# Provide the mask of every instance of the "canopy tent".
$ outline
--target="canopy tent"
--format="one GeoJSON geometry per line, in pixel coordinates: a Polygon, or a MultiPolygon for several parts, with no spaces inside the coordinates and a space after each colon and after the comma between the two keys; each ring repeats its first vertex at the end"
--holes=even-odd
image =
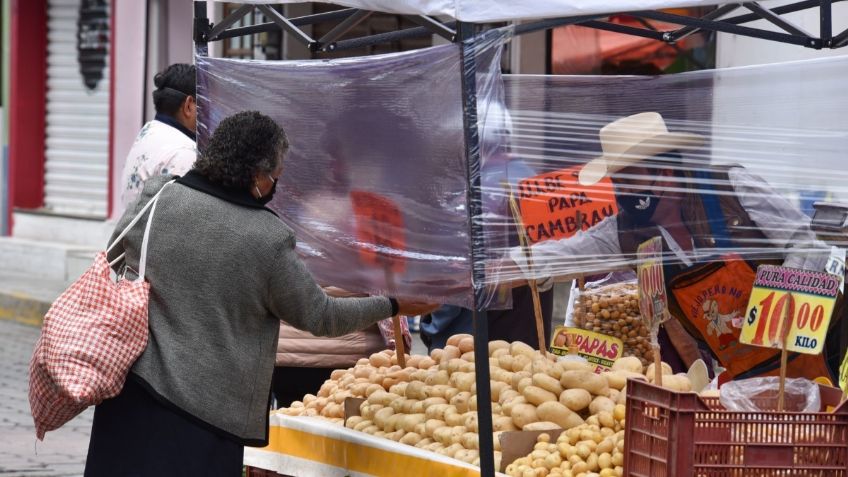
{"type": "MultiPolygon", "coordinates": [[[[460,21],[478,23],[513,21],[606,13],[716,5],[728,2],[717,0],[548,0],[544,1],[532,0],[334,0],[330,1],[318,0],[324,3],[330,3],[342,6],[378,12],[415,15],[443,16],[460,21]]],[[[270,4],[295,3],[300,0],[246,0],[239,3],[252,4],[270,4]]],[[[776,2],[770,1],[764,4],[772,4],[776,2]]]]}
{"type": "MultiPolygon", "coordinates": [[[[481,180],[481,144],[477,109],[478,81],[475,49],[486,23],[535,20],[512,28],[511,34],[520,34],[567,25],[577,25],[673,43],[699,30],[725,32],[813,48],[838,48],[848,45],[848,30],[834,34],[831,13],[832,4],[843,0],[801,0],[794,2],[758,2],[730,3],[714,0],[357,0],[336,0],[326,2],[350,8],[290,19],[268,4],[296,3],[292,0],[242,0],[243,6],[216,25],[209,24],[206,1],[195,1],[195,43],[198,56],[206,56],[208,42],[268,31],[283,31],[313,51],[329,51],[354,48],[418,36],[440,35],[457,44],[461,61],[459,78],[461,82],[462,122],[466,179],[468,188],[467,207],[470,247],[471,281],[474,291],[482,291],[486,278],[484,261],[487,250],[474,244],[483,244],[481,180]],[[356,25],[367,20],[373,12],[408,15],[419,27],[395,32],[341,40],[356,25]],[[820,11],[821,25],[817,33],[806,32],[780,15],[814,8],[820,11]],[[609,15],[625,12],[643,19],[675,25],[676,29],[661,31],[607,22],[609,15]],[[337,25],[321,38],[313,38],[298,27],[323,21],[336,21],[337,25]],[[696,18],[656,9],[720,5],[702,17],[696,18]],[[272,21],[262,24],[234,27],[237,22],[256,8],[272,21]],[[772,29],[756,28],[744,25],[758,20],[767,20],[772,29]]],[[[481,359],[475,361],[479,423],[479,441],[481,476],[495,475],[493,454],[489,360],[481,359]]],[[[486,311],[474,310],[474,349],[488,349],[489,334],[486,311]]],[[[477,298],[477,308],[482,308],[477,298]]]]}

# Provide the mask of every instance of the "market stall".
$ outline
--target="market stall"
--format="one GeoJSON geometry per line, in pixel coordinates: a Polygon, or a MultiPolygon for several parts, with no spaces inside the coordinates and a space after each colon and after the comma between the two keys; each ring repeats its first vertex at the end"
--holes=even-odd
{"type": "MultiPolygon", "coordinates": [[[[381,475],[350,460],[350,454],[379,442],[337,427],[334,434],[317,416],[336,419],[345,398],[393,395],[398,404],[374,403],[400,415],[425,417],[429,405],[453,406],[457,413],[454,437],[411,421],[408,430],[376,425],[365,434],[431,442],[433,461],[452,466],[437,451],[480,465],[483,476],[496,471],[498,418],[505,431],[534,431],[533,424],[557,424],[573,453],[596,460],[577,475],[669,475],[674,453],[648,457],[648,467],[628,468],[624,439],[623,408],[646,415],[656,411],[662,390],[646,392],[641,403],[624,401],[626,378],[638,378],[678,391],[700,391],[704,384],[695,371],[684,379],[660,364],[661,330],[684,370],[698,360],[699,344],[677,346],[686,335],[698,336],[733,379],[756,374],[811,370],[810,380],[831,364],[815,360],[825,336],[800,333],[807,323],[826,334],[841,284],[824,275],[825,263],[840,263],[840,254],[824,246],[801,215],[774,209],[785,197],[825,188],[837,201],[844,193],[840,167],[825,165],[846,147],[844,128],[831,127],[845,110],[843,96],[826,75],[845,71],[845,63],[796,65],[761,75],[786,78],[787,91],[802,84],[821,96],[759,118],[744,113],[766,107],[775,91],[764,88],[740,95],[738,85],[751,80],[745,71],[653,80],[626,80],[587,92],[599,78],[502,77],[498,69],[500,46],[513,35],[560,25],[576,24],[671,42],[702,28],[818,48],[844,46],[848,34],[831,32],[831,2],[800,2],[769,9],[756,3],[744,4],[749,13],[731,16],[740,4],[722,5],[702,19],[644,9],[678,6],[677,2],[633,3],[527,2],[342,3],[355,8],[332,14],[341,23],[324,38],[312,39],[297,27],[331,17],[288,19],[257,1],[271,23],[230,29],[232,23],[255,6],[247,5],[218,25],[207,24],[204,2],[196,3],[196,35],[199,69],[200,141],[224,115],[246,107],[268,111],[282,121],[308,117],[318,125],[293,126],[303,149],[294,148],[289,200],[278,208],[304,241],[304,256],[314,274],[355,291],[424,298],[474,309],[474,335],[422,368],[369,361],[350,369],[351,380],[338,375],[323,393],[300,402],[305,419],[273,418],[270,449],[246,452],[246,463],[282,473],[297,473],[299,458],[354,472],[381,475]],[[529,281],[531,288],[550,276],[581,281],[568,325],[617,339],[625,353],[597,360],[591,370],[555,363],[542,342],[538,352],[507,342],[509,360],[490,347],[485,308],[499,306],[497,288],[506,282],[529,281]],[[438,34],[458,43],[417,52],[349,60],[279,64],[207,59],[206,42],[280,28],[312,49],[330,51],[411,36],[438,34]],[[679,195],[699,200],[681,213],[689,228],[632,221],[632,233],[621,234],[613,221],[628,203],[631,220],[679,195]],[[372,9],[414,15],[421,27],[373,38],[340,39],[372,9]],[[342,161],[328,144],[327,134],[353,138],[388,130],[376,140],[377,147],[342,161]],[[604,22],[611,12],[621,12],[681,26],[663,33],[604,22]],[[822,26],[818,36],[803,32],[780,15],[812,7],[821,8],[822,26]],[[779,287],[778,273],[759,275],[763,265],[805,269],[806,288],[779,287]],[[612,293],[602,285],[581,285],[623,268],[640,271],[612,293]],[[353,188],[382,198],[365,202],[364,209],[380,211],[363,234],[353,188]],[[785,289],[772,307],[751,308],[755,277],[762,289],[785,289]],[[294,436],[332,448],[341,441],[342,454],[303,455],[294,436]],[[828,177],[805,177],[801,162],[813,148],[828,177]],[[769,178],[767,187],[740,170],[721,173],[713,167],[731,167],[741,157],[746,167],[769,178]],[[513,417],[500,398],[504,391],[531,407],[513,417]],[[549,18],[509,28],[488,28],[482,22],[549,18]],[[665,163],[632,172],[640,160],[672,152],[665,163]],[[514,223],[519,225],[529,247],[509,247],[514,223]],[[702,278],[721,267],[730,268],[719,281],[706,286],[702,278]],[[743,25],[764,18],[778,27],[776,32],[743,25]],[[348,202],[353,209],[332,218],[320,213],[348,202]],[[314,185],[322,199],[342,194],[315,211],[314,185]],[[743,189],[760,203],[727,199],[743,189]],[[401,151],[396,163],[381,155],[381,148],[401,151]],[[562,397],[566,393],[591,398],[584,406],[562,397]],[[316,152],[326,151],[327,163],[308,163],[316,152]],[[439,187],[418,187],[423,178],[436,178],[439,187]],[[489,349],[489,359],[474,359],[473,350],[489,349]],[[395,104],[417,105],[414,114],[398,110],[395,104]],[[581,431],[599,433],[600,438],[580,439],[581,431]],[[269,453],[283,456],[270,468],[269,453]],[[609,452],[594,452],[594,447],[613,445],[609,452]],[[440,21],[428,15],[449,15],[452,21],[440,21]],[[796,326],[780,324],[785,313],[796,326]],[[410,173],[386,174],[393,166],[410,173]],[[819,297],[804,302],[797,292],[819,297]],[[431,388],[418,394],[416,382],[431,388]],[[362,124],[381,125],[357,132],[362,124]],[[630,177],[615,176],[631,167],[630,177]]],[[[780,464],[837,476],[848,448],[839,444],[807,460],[791,457],[780,464]],[[835,460],[837,466],[823,467],[822,455],[835,460]]],[[[823,397],[817,418],[829,422],[827,437],[845,444],[844,411],[823,415],[840,403],[823,397]]],[[[586,334],[564,333],[560,353],[593,357],[586,334]]],[[[427,454],[385,443],[380,459],[426,458],[427,454]]],[[[728,460],[696,463],[704,466],[747,468],[731,448],[728,460]]],[[[778,432],[782,448],[800,444],[778,432]]]]}

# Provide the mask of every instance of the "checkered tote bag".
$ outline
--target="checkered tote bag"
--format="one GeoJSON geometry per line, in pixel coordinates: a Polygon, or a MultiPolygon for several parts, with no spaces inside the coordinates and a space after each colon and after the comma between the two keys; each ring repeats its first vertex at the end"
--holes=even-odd
{"type": "Polygon", "coordinates": [[[131,366],[146,347],[148,336],[148,308],[149,284],[144,280],[149,234],[157,201],[163,189],[148,203],[105,251],[98,254],[90,268],[54,302],[45,316],[40,337],[36,345],[30,365],[29,399],[38,439],[42,439],[47,431],[57,429],[87,408],[119,394],[131,366]],[[109,264],[106,255],[150,209],[150,213],[147,218],[140,255],[138,279],[134,280],[119,278],[117,282],[110,277],[110,266],[125,258],[123,254],[109,264]]]}

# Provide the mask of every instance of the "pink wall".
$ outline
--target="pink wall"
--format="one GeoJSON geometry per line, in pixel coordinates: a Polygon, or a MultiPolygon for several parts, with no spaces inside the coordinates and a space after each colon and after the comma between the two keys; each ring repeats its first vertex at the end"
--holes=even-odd
{"type": "Polygon", "coordinates": [[[111,125],[113,137],[112,148],[112,175],[111,180],[112,196],[112,218],[122,215],[121,194],[122,187],[121,178],[126,157],[139,130],[143,123],[146,50],[145,40],[146,20],[146,2],[135,0],[118,0],[113,3],[115,33],[113,75],[114,94],[113,101],[113,121],[111,125]]]}

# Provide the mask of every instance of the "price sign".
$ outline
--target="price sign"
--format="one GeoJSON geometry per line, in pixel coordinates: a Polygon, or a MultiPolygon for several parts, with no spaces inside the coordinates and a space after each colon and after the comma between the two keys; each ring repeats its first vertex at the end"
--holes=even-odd
{"type": "Polygon", "coordinates": [[[394,273],[401,273],[404,269],[404,257],[402,253],[405,248],[405,241],[403,217],[399,207],[391,200],[381,195],[363,191],[351,191],[351,198],[355,217],[360,256],[365,263],[381,266],[394,273]]]}
{"type": "Polygon", "coordinates": [[[610,178],[606,177],[596,184],[589,186],[580,185],[577,179],[581,166],[576,166],[532,177],[521,181],[518,186],[518,197],[523,225],[531,244],[571,237],[578,231],[589,229],[608,217],[615,215],[617,210],[613,186],[610,178]]]}
{"type": "Polygon", "coordinates": [[[848,394],[848,351],[846,354],[841,365],[839,369],[839,385],[843,392],[843,393],[848,394]]]}
{"type": "Polygon", "coordinates": [[[595,366],[595,372],[600,373],[611,369],[614,362],[622,356],[624,344],[620,339],[610,336],[578,328],[566,327],[556,327],[551,342],[551,354],[562,356],[569,354],[572,347],[576,350],[577,354],[595,366]]]}
{"type": "Polygon", "coordinates": [[[822,351],[840,283],[838,277],[830,274],[768,265],[761,265],[758,270],[740,335],[740,342],[756,346],[775,348],[781,348],[783,337],[786,336],[786,350],[794,352],[819,355],[822,351]]]}
{"type": "Polygon", "coordinates": [[[665,287],[662,253],[662,238],[658,236],[644,242],[637,248],[637,278],[639,293],[639,302],[640,312],[649,330],[658,329],[659,324],[668,319],[667,306],[668,300],[665,287]]]}

